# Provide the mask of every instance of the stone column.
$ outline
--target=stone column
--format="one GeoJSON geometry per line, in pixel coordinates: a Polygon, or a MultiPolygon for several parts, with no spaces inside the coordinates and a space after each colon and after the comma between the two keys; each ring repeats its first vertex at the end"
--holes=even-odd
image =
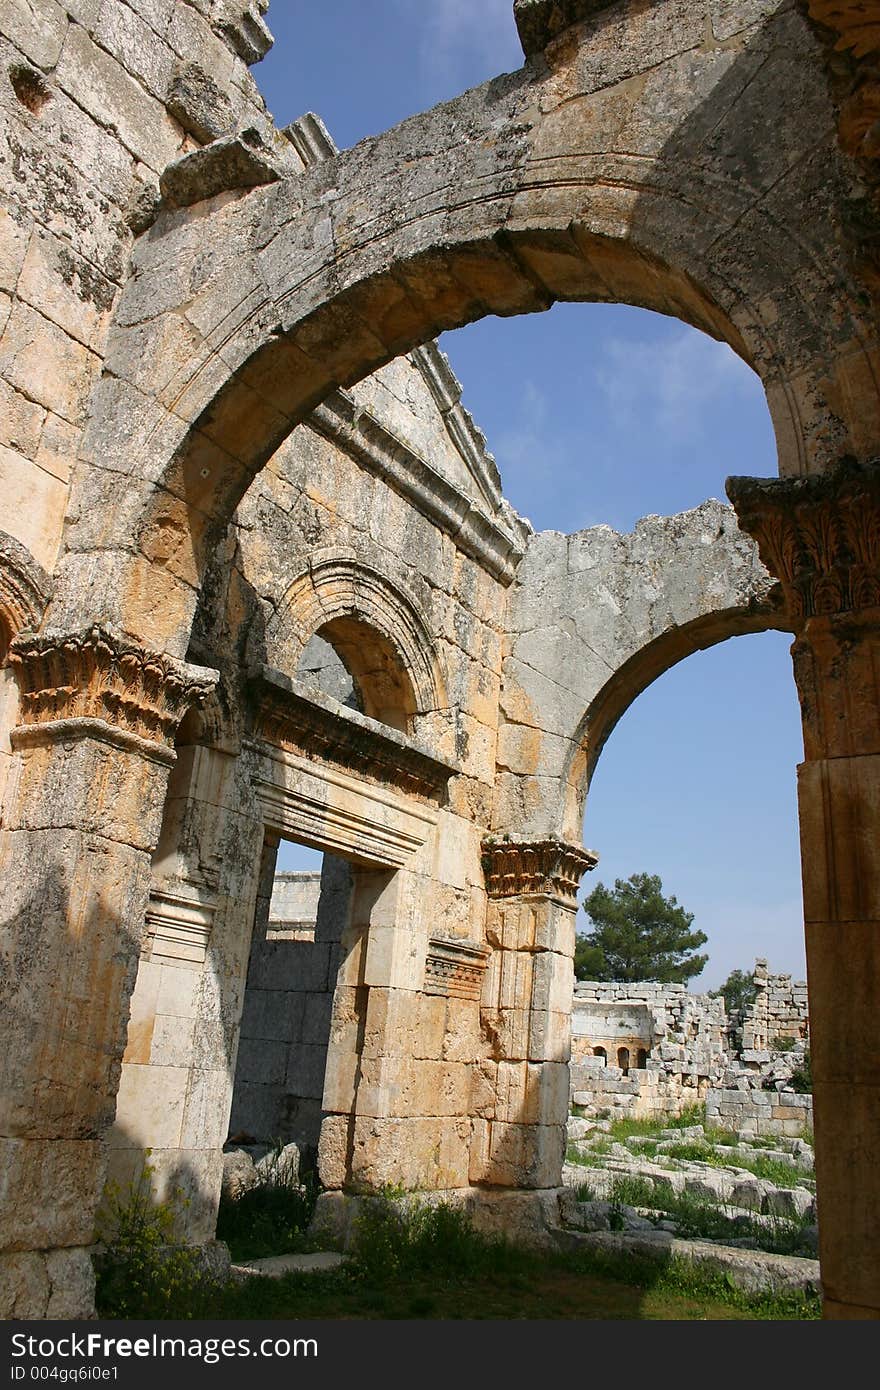
{"type": "Polygon", "coordinates": [[[20,763],[0,850],[2,981],[0,1067],[0,1316],[77,1318],[91,1311],[92,1279],[88,1253],[104,1171],[102,1136],[113,1119],[120,1064],[150,882],[150,855],[158,837],[175,731],[189,704],[205,695],[214,675],[147,652],[102,628],[62,638],[18,637],[9,654],[21,688],[22,723],[11,736],[20,763]]]}
{"type": "Polygon", "coordinates": [[[756,538],[764,562],[781,583],[795,636],[792,653],[803,723],[805,758],[797,773],[807,954],[821,1265],[826,1318],[880,1318],[880,1049],[876,1043],[880,998],[880,464],[865,465],[845,464],[831,474],[795,480],[729,479],[728,488],[742,527],[756,538]]]}
{"type": "Polygon", "coordinates": [[[569,1070],[577,893],[583,872],[594,868],[599,856],[581,847],[554,840],[515,843],[506,841],[483,844],[483,859],[488,896],[487,943],[493,948],[482,996],[481,1028],[489,1043],[488,1053],[476,1067],[472,1099],[474,1122],[470,1174],[471,1183],[526,1188],[556,1187],[560,1182],[569,1104],[569,1070]]]}

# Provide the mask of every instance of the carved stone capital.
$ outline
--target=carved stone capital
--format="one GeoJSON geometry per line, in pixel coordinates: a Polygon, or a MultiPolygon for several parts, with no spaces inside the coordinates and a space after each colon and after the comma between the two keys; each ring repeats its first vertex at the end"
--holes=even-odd
{"type": "Polygon", "coordinates": [[[547,840],[520,842],[486,840],[482,845],[482,859],[488,895],[492,900],[522,896],[552,896],[573,907],[577,905],[577,895],[583,874],[595,868],[599,857],[595,852],[560,840],[547,840]]]}
{"type": "Polygon", "coordinates": [[[726,487],[741,527],[756,540],[764,564],[781,583],[787,611],[796,628],[812,617],[856,613],[880,607],[880,461],[862,464],[844,463],[831,473],[806,478],[784,479],[729,478],[726,487]]]}
{"type": "Polygon", "coordinates": [[[807,7],[810,17],[835,32],[837,36],[835,47],[840,51],[851,50],[858,59],[880,50],[880,0],[808,0],[807,7]]]}
{"type": "Polygon", "coordinates": [[[172,747],[179,723],[191,705],[202,701],[213,687],[218,674],[145,649],[107,629],[95,626],[82,632],[63,636],[38,636],[26,633],[19,636],[10,645],[9,662],[16,674],[21,692],[21,721],[23,726],[53,725],[56,729],[60,721],[75,721],[79,730],[96,722],[144,742],[172,747]]]}

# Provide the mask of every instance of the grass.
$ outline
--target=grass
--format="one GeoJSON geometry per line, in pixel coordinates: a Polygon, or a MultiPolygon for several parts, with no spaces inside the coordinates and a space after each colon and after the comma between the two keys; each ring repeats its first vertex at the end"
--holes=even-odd
{"type": "MultiPolygon", "coordinates": [[[[378,1199],[364,1206],[356,1224],[354,1245],[349,1263],[336,1270],[318,1273],[293,1273],[278,1281],[261,1278],[223,1285],[196,1278],[175,1289],[174,1318],[247,1319],[361,1318],[366,1319],[598,1319],[657,1320],[803,1319],[819,1316],[817,1299],[745,1295],[724,1279],[671,1258],[663,1267],[644,1259],[585,1249],[562,1253],[538,1252],[478,1233],[459,1209],[378,1199]]],[[[144,1316],[130,1300],[122,1316],[144,1316]]]]}
{"type": "Polygon", "coordinates": [[[696,1104],[686,1108],[678,1117],[671,1118],[663,1117],[659,1118],[651,1117],[637,1119],[629,1117],[623,1117],[612,1122],[609,1133],[613,1141],[624,1143],[630,1138],[639,1136],[647,1138],[658,1138],[665,1129],[682,1129],[698,1125],[702,1125],[706,1108],[701,1104],[696,1104]]]}
{"type": "Polygon", "coordinates": [[[792,1166],[780,1160],[767,1157],[759,1153],[752,1155],[738,1153],[734,1160],[728,1155],[718,1154],[711,1144],[705,1141],[698,1140],[673,1145],[664,1151],[667,1157],[700,1162],[717,1167],[738,1167],[772,1183],[776,1187],[789,1188],[813,1182],[813,1174],[811,1170],[798,1166],[792,1166]]]}
{"type": "Polygon", "coordinates": [[[773,1253],[815,1258],[815,1250],[804,1234],[804,1227],[809,1223],[790,1220],[781,1217],[759,1220],[751,1213],[744,1212],[735,1216],[728,1215],[719,1204],[708,1198],[689,1193],[676,1194],[670,1189],[658,1189],[645,1179],[623,1176],[614,1182],[610,1196],[612,1203],[649,1210],[675,1221],[679,1237],[686,1239],[706,1239],[724,1242],[743,1239],[754,1239],[758,1248],[773,1253]]]}
{"type": "Polygon", "coordinates": [[[301,1185],[269,1180],[250,1189],[234,1200],[221,1196],[217,1224],[217,1238],[227,1243],[234,1262],[315,1248],[307,1233],[318,1192],[317,1182],[313,1175],[307,1175],[301,1185]]]}

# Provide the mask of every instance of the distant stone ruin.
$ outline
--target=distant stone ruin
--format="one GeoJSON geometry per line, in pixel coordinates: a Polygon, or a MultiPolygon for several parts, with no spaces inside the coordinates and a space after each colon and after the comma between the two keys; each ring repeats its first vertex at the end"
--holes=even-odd
{"type": "Polygon", "coordinates": [[[789,974],[769,974],[766,959],[757,959],[753,976],[757,998],[744,1011],[727,1016],[723,997],[689,994],[683,984],[576,982],[572,1005],[571,1101],[587,1116],[674,1117],[698,1101],[706,1104],[707,1118],[758,1134],[798,1134],[812,1121],[812,1097],[791,1091],[791,1075],[802,1065],[809,1034],[806,982],[793,983],[789,974]]]}

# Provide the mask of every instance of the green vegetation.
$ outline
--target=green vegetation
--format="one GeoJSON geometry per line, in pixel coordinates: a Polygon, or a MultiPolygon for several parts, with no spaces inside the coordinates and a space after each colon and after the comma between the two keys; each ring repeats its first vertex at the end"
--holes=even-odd
{"type": "Polygon", "coordinates": [[[803,1062],[800,1067],[793,1069],[790,1081],[792,1089],[798,1093],[812,1093],[813,1084],[810,1049],[806,1048],[803,1062]]]}
{"type": "Polygon", "coordinates": [[[612,891],[600,883],[584,901],[584,907],[593,924],[594,931],[576,938],[575,971],[577,978],[631,982],[648,980],[683,983],[700,973],[709,956],[692,954],[709,939],[703,932],[690,930],[694,915],[679,906],[674,896],[664,897],[660,876],[638,873],[625,880],[617,879],[612,891]]]}
{"type": "Polygon", "coordinates": [[[111,1182],[105,1188],[98,1230],[100,1245],[95,1259],[97,1308],[101,1317],[162,1319],[176,1316],[179,1303],[200,1296],[204,1282],[197,1252],[181,1243],[177,1234],[188,1201],[178,1189],[166,1201],[158,1202],[153,1197],[151,1183],[153,1171],[146,1159],[136,1180],[124,1186],[111,1182]]]}
{"type": "Polygon", "coordinates": [[[703,1124],[705,1109],[703,1104],[697,1103],[685,1108],[679,1116],[671,1118],[667,1117],[649,1117],[638,1119],[630,1117],[623,1117],[612,1121],[609,1132],[610,1138],[616,1142],[625,1143],[629,1138],[640,1136],[647,1138],[659,1138],[663,1131],[689,1128],[703,1124]]]}
{"type": "Polygon", "coordinates": [[[719,1155],[710,1142],[697,1140],[673,1145],[665,1150],[665,1155],[671,1158],[700,1162],[716,1167],[732,1167],[742,1168],[778,1187],[789,1188],[805,1184],[813,1186],[813,1170],[800,1166],[792,1166],[778,1159],[773,1159],[760,1154],[753,1155],[736,1153],[735,1159],[727,1155],[719,1155]]]}
{"type": "Polygon", "coordinates": [[[614,1181],[609,1200],[614,1203],[640,1209],[674,1221],[679,1235],[683,1238],[716,1240],[722,1242],[751,1240],[757,1248],[775,1253],[815,1258],[815,1249],[804,1230],[811,1224],[807,1220],[797,1221],[784,1218],[759,1218],[747,1211],[730,1216],[720,1203],[709,1198],[689,1193],[677,1194],[666,1188],[656,1189],[649,1180],[633,1176],[622,1176],[614,1181]]]}
{"type": "Polygon", "coordinates": [[[264,1180],[235,1199],[221,1196],[217,1224],[217,1237],[228,1245],[234,1262],[313,1249],[314,1245],[307,1234],[318,1193],[318,1185],[314,1174],[306,1175],[302,1184],[288,1182],[283,1174],[271,1169],[264,1180]]]}
{"type": "MultiPolygon", "coordinates": [[[[593,1319],[683,1320],[812,1318],[818,1316],[817,1300],[790,1296],[748,1296],[727,1281],[672,1258],[662,1266],[653,1261],[584,1248],[564,1253],[537,1252],[476,1232],[460,1209],[378,1198],[365,1204],[357,1220],[351,1259],[337,1270],[314,1273],[292,1273],[281,1279],[252,1278],[244,1282],[213,1283],[198,1274],[193,1254],[178,1246],[156,1252],[151,1240],[146,1242],[146,1261],[166,1283],[158,1300],[131,1264],[115,1266],[114,1281],[99,1280],[99,1316],[237,1319],[368,1318],[593,1319]],[[186,1256],[186,1271],[175,1262],[186,1256]]],[[[124,1229],[158,1226],[163,1238],[168,1235],[168,1207],[143,1209],[143,1189],[136,1195],[137,1221],[129,1210],[131,1194],[120,1194],[116,1210],[124,1229]]],[[[132,1244],[144,1248],[138,1235],[132,1244]]]]}

